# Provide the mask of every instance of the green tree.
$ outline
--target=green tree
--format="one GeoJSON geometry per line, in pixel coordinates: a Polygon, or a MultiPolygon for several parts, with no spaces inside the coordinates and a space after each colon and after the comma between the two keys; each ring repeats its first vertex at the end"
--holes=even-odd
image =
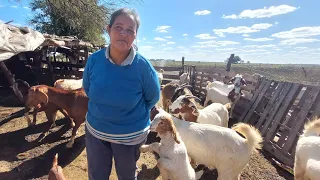
{"type": "Polygon", "coordinates": [[[111,13],[117,6],[124,3],[128,4],[132,2],[129,0],[121,0],[116,3],[111,1],[103,0],[32,0],[30,3],[30,7],[34,13],[34,16],[31,18],[29,23],[34,26],[35,29],[43,33],[54,34],[61,36],[76,36],[80,39],[91,42],[95,45],[103,45],[106,41],[103,35],[106,26],[111,13]]]}

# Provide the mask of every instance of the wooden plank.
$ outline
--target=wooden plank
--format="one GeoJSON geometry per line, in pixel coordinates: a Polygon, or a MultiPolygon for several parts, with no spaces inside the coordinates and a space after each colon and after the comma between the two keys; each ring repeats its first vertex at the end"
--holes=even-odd
{"type": "Polygon", "coordinates": [[[279,101],[281,103],[277,103],[277,106],[272,110],[273,112],[269,116],[268,124],[265,125],[261,133],[265,136],[265,139],[270,140],[274,137],[278,126],[281,120],[285,114],[288,110],[290,105],[293,103],[295,95],[296,95],[298,90],[300,86],[300,84],[294,84],[290,83],[289,86],[290,91],[287,93],[288,92],[286,88],[284,90],[281,94],[279,101]],[[272,126],[268,130],[268,126],[272,121],[272,126]],[[270,120],[272,119],[275,112],[276,112],[273,121],[270,120]],[[280,109],[279,107],[280,105],[280,109]]]}
{"type": "Polygon", "coordinates": [[[163,78],[172,79],[174,79],[179,80],[180,78],[180,76],[179,75],[167,74],[163,74],[163,78]]]}
{"type": "Polygon", "coordinates": [[[316,88],[313,88],[310,92],[304,104],[301,108],[301,110],[298,115],[297,117],[297,121],[289,133],[288,139],[283,148],[283,152],[288,152],[289,150],[292,146],[300,129],[302,128],[305,122],[306,117],[311,107],[318,95],[320,90],[316,88]]]}
{"type": "Polygon", "coordinates": [[[245,117],[243,122],[245,123],[249,123],[248,122],[251,117],[253,113],[256,109],[256,108],[260,102],[262,98],[266,92],[269,88],[272,82],[273,81],[269,80],[266,83],[266,84],[261,91],[258,96],[253,105],[250,109],[248,113],[245,117]]]}
{"type": "Polygon", "coordinates": [[[265,122],[261,130],[262,135],[265,136],[268,129],[268,128],[273,121],[275,119],[273,119],[276,114],[277,113],[280,106],[287,95],[293,84],[289,83],[284,83],[284,87],[282,91],[279,93],[281,93],[275,101],[274,103],[268,111],[268,117],[265,122]]]}
{"type": "Polygon", "coordinates": [[[251,100],[248,104],[246,108],[243,112],[239,120],[239,122],[243,122],[243,121],[252,105],[253,105],[259,94],[267,82],[267,79],[264,78],[262,81],[261,85],[257,91],[256,91],[251,100]]]}
{"type": "Polygon", "coordinates": [[[262,130],[262,127],[261,127],[265,121],[265,119],[269,113],[271,108],[274,106],[275,101],[278,97],[280,94],[280,93],[283,89],[285,85],[285,83],[281,82],[283,83],[280,83],[275,91],[273,96],[269,102],[268,103],[263,113],[260,117],[257,124],[256,125],[257,128],[259,128],[259,130],[262,130]]]}
{"type": "Polygon", "coordinates": [[[282,153],[281,148],[269,141],[267,143],[265,140],[263,147],[264,149],[273,155],[276,159],[285,164],[291,167],[293,167],[294,162],[294,158],[291,156],[286,155],[282,153]]]}
{"type": "Polygon", "coordinates": [[[180,71],[181,69],[181,67],[166,67],[154,66],[154,67],[158,72],[161,68],[162,69],[165,71],[180,71]]]}

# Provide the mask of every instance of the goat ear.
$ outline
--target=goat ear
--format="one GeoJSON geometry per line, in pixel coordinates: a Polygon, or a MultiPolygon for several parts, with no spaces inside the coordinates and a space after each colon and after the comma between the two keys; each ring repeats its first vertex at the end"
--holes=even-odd
{"type": "Polygon", "coordinates": [[[170,125],[172,130],[172,134],[174,139],[176,143],[180,144],[180,140],[178,138],[178,133],[176,129],[172,120],[170,118],[170,125]]]}
{"type": "Polygon", "coordinates": [[[228,81],[231,82],[233,83],[235,81],[235,77],[232,78],[228,81]]]}
{"type": "Polygon", "coordinates": [[[241,83],[247,85],[246,81],[244,80],[246,79],[241,78],[241,83]]]}

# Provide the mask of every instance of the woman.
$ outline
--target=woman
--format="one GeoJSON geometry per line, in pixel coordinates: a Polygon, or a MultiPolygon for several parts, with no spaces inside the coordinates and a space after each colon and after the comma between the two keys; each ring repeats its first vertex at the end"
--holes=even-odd
{"type": "Polygon", "coordinates": [[[114,156],[116,170],[119,180],[132,180],[136,179],[136,172],[137,168],[136,163],[140,155],[139,147],[145,142],[149,132],[150,120],[150,110],[158,101],[160,97],[160,86],[157,75],[155,70],[148,60],[138,53],[133,46],[133,42],[136,37],[140,22],[138,15],[128,9],[119,9],[112,14],[107,30],[110,37],[110,46],[94,53],[88,58],[83,75],[83,87],[89,98],[86,120],[86,146],[88,165],[88,174],[90,180],[103,180],[108,179],[112,168],[112,159],[114,156]]]}

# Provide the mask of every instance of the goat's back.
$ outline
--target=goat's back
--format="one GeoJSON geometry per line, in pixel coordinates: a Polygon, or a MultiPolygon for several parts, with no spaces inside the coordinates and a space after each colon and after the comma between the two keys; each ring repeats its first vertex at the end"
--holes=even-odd
{"type": "Polygon", "coordinates": [[[179,122],[184,124],[180,126],[176,126],[179,133],[187,148],[188,154],[193,158],[200,164],[205,164],[206,166],[214,168],[221,162],[225,162],[230,161],[247,163],[251,154],[246,143],[246,139],[243,138],[233,130],[228,128],[207,124],[192,123],[183,121],[185,122],[179,122]]]}

